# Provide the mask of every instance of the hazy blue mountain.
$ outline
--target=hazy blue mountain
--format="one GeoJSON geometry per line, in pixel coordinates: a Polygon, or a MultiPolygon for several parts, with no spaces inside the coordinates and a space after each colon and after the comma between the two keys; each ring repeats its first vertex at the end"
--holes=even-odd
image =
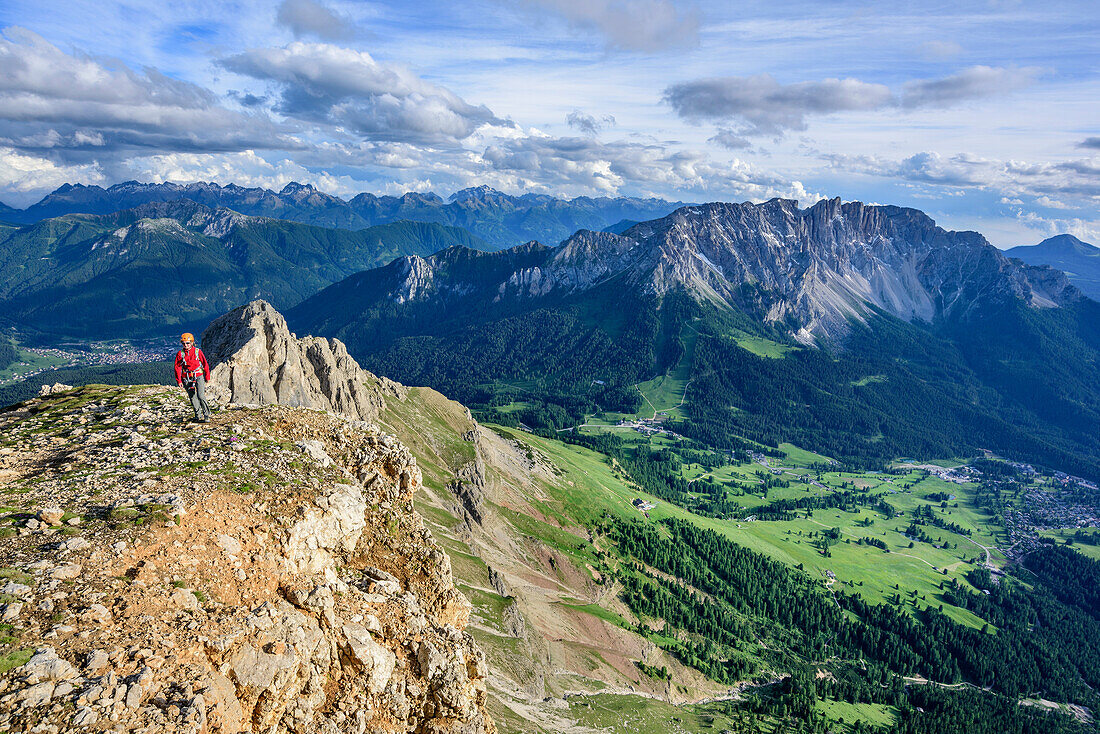
{"type": "Polygon", "coordinates": [[[52,218],[14,230],[0,231],[0,310],[4,322],[49,335],[112,337],[170,333],[182,326],[203,326],[210,318],[255,297],[288,307],[349,274],[410,254],[426,255],[448,246],[486,247],[482,241],[465,231],[432,223],[396,222],[356,231],[322,228],[289,221],[250,216],[185,200],[149,203],[131,209],[104,215],[75,214],[52,218]]]}
{"type": "Polygon", "coordinates": [[[621,234],[635,225],[639,224],[638,220],[624,219],[616,223],[605,227],[604,227],[602,231],[617,234],[621,234]]]}
{"type": "Polygon", "coordinates": [[[1084,242],[1069,234],[1061,234],[1047,239],[1036,245],[1014,247],[1005,252],[1007,256],[1018,258],[1031,265],[1047,265],[1065,272],[1070,281],[1092,299],[1100,301],[1100,248],[1084,242]]]}
{"type": "Polygon", "coordinates": [[[656,199],[579,197],[569,200],[534,194],[511,196],[484,186],[458,191],[445,201],[433,193],[408,193],[398,197],[361,194],[348,201],[319,191],[311,186],[292,182],[279,191],[202,182],[184,185],[171,183],[148,184],[131,181],[106,187],[65,184],[25,210],[0,210],[0,220],[26,224],[73,213],[106,214],[154,202],[188,200],[216,208],[227,208],[244,214],[289,220],[319,226],[356,230],[399,220],[443,223],[467,229],[497,249],[533,239],[556,243],[582,228],[600,229],[624,219],[643,220],[666,215],[683,204],[656,199]]]}
{"type": "Polygon", "coordinates": [[[14,223],[19,215],[19,210],[13,208],[0,201],[0,223],[14,223]]]}
{"type": "Polygon", "coordinates": [[[337,335],[367,368],[410,384],[427,384],[482,407],[497,404],[506,396],[546,408],[529,419],[561,428],[597,408],[636,411],[641,399],[631,385],[663,373],[676,374],[684,381],[683,432],[719,446],[734,432],[768,441],[789,440],[845,457],[932,456],[993,447],[1100,475],[1100,306],[1086,298],[1057,270],[1031,267],[1006,257],[975,232],[947,232],[918,210],[824,201],[804,210],[791,201],[775,200],[762,204],[711,204],[683,208],[666,217],[638,224],[621,234],[580,231],[556,249],[533,243],[492,254],[455,247],[428,257],[406,257],[332,285],[288,312],[288,320],[296,330],[337,335]]]}

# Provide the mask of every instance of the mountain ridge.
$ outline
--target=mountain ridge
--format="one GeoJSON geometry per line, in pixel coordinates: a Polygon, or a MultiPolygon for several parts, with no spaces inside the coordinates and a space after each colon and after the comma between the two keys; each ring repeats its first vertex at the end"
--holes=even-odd
{"type": "Polygon", "coordinates": [[[1088,296],[1094,300],[1100,301],[1100,248],[1084,242],[1070,234],[1063,234],[1048,238],[1034,246],[1018,246],[1005,251],[1006,256],[1017,258],[1029,264],[1037,266],[1045,265],[1066,272],[1069,280],[1088,296]]]}
{"type": "Polygon", "coordinates": [[[426,257],[406,257],[335,283],[286,312],[292,328],[339,337],[364,367],[407,384],[426,384],[482,409],[518,401],[525,424],[564,429],[602,411],[636,414],[641,398],[635,386],[677,369],[684,377],[679,432],[725,449],[737,447],[736,434],[771,444],[785,440],[854,461],[1000,447],[1042,462],[1075,466],[1090,477],[1100,472],[1092,456],[1100,426],[1100,397],[1088,385],[1097,375],[1099,312],[1060,272],[1006,257],[976,232],[947,232],[918,210],[827,200],[803,210],[787,199],[760,204],[709,204],[682,208],[662,219],[640,223],[622,233],[580,231],[555,249],[534,243],[490,254],[455,248],[426,257]],[[745,345],[761,344],[779,360],[762,357],[745,345]],[[854,420],[866,428],[857,438],[845,432],[854,420]]]}
{"type": "Polygon", "coordinates": [[[5,304],[5,321],[48,334],[78,334],[91,327],[104,334],[130,336],[163,333],[186,327],[200,328],[215,315],[259,295],[285,307],[350,274],[410,252],[428,254],[455,242],[484,247],[484,242],[462,230],[433,223],[394,222],[355,232],[324,228],[265,217],[253,217],[225,208],[212,208],[194,201],[151,202],[110,214],[71,214],[0,233],[0,303],[5,304]]]}
{"type": "Polygon", "coordinates": [[[759,205],[715,203],[684,207],[663,218],[634,225],[621,234],[580,230],[556,248],[536,247],[530,243],[490,256],[441,252],[428,257],[412,256],[390,265],[405,275],[393,297],[400,302],[427,297],[432,287],[445,289],[450,296],[475,294],[473,282],[442,284],[462,272],[485,283],[492,272],[507,276],[493,285],[493,303],[512,298],[542,298],[552,293],[570,295],[622,274],[629,286],[659,297],[681,285],[701,297],[756,311],[767,322],[780,322],[792,314],[800,323],[792,335],[807,344],[818,338],[843,336],[848,318],[862,319],[871,305],[905,320],[965,319],[976,299],[1019,299],[1032,307],[1058,307],[1079,297],[1072,285],[1056,271],[1015,265],[977,233],[944,231],[921,211],[896,207],[868,207],[859,202],[842,203],[839,199],[823,200],[803,211],[791,200],[774,199],[759,205]],[[742,293],[744,284],[773,295],[780,300],[769,303],[742,293]],[[454,267],[461,256],[479,260],[476,272],[454,267]]]}
{"type": "Polygon", "coordinates": [[[65,184],[25,209],[0,208],[0,220],[23,224],[72,213],[104,214],[156,201],[191,200],[208,206],[229,208],[250,215],[284,219],[320,226],[357,230],[398,220],[424,221],[464,227],[496,247],[506,247],[535,237],[557,242],[583,227],[598,229],[626,218],[645,219],[666,214],[683,203],[650,198],[616,197],[561,199],[543,194],[508,195],[485,186],[466,188],[451,195],[447,201],[433,193],[409,192],[400,196],[360,193],[348,201],[320,191],[310,184],[288,183],[279,192],[259,187],[247,188],[232,184],[223,186],[208,181],[186,184],[127,181],[104,188],[95,185],[65,184]]]}

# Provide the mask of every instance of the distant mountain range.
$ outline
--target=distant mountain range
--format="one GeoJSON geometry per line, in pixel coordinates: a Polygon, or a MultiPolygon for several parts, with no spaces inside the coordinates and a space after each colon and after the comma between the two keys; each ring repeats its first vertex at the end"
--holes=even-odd
{"type": "Polygon", "coordinates": [[[826,201],[802,210],[792,201],[776,199],[762,204],[695,205],[616,233],[580,231],[556,249],[532,243],[493,254],[456,247],[429,257],[409,256],[332,285],[288,312],[288,322],[299,331],[337,335],[368,368],[409,384],[429,384],[468,403],[499,404],[504,394],[540,408],[529,420],[561,427],[597,408],[636,411],[641,398],[631,385],[658,375],[681,375],[685,433],[720,446],[736,433],[771,442],[791,439],[844,457],[950,454],[987,446],[1100,472],[1100,305],[1084,297],[1059,271],[1012,261],[974,232],[947,232],[918,210],[826,201]]]}
{"type": "Polygon", "coordinates": [[[205,326],[211,318],[243,302],[260,297],[287,308],[339,279],[408,254],[428,255],[446,246],[488,247],[467,231],[433,223],[397,222],[355,231],[322,228],[289,221],[247,216],[225,208],[213,208],[188,200],[149,203],[111,214],[69,214],[20,228],[0,228],[0,322],[46,337],[56,336],[105,338],[159,335],[185,328],[205,326]]]}
{"type": "Polygon", "coordinates": [[[496,249],[508,247],[533,239],[555,244],[580,229],[598,230],[625,219],[644,220],[664,216],[684,204],[657,199],[580,197],[568,200],[533,193],[514,197],[484,186],[459,190],[445,201],[433,193],[407,193],[399,197],[360,194],[348,201],[299,183],[290,183],[280,191],[201,182],[183,185],[171,183],[150,184],[131,181],[106,187],[65,184],[25,210],[17,210],[0,204],[0,220],[23,225],[73,213],[107,214],[154,202],[188,200],[215,208],[226,208],[249,215],[283,219],[317,226],[355,230],[401,220],[438,223],[465,228],[496,249]]]}
{"type": "Polygon", "coordinates": [[[1070,281],[1092,299],[1100,301],[1100,248],[1082,241],[1072,235],[1062,234],[1045,240],[1034,246],[1018,246],[1005,251],[1006,255],[1017,258],[1031,265],[1047,265],[1065,272],[1070,281]]]}

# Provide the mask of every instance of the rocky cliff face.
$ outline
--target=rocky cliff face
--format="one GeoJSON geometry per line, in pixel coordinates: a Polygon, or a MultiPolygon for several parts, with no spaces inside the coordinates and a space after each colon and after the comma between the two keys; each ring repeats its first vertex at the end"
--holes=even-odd
{"type": "MultiPolygon", "coordinates": [[[[554,250],[525,247],[478,257],[477,269],[461,267],[454,252],[393,263],[391,278],[364,279],[363,283],[380,291],[377,300],[395,302],[529,299],[569,296],[613,280],[633,292],[661,295],[683,287],[700,299],[737,306],[765,321],[795,324],[795,335],[804,342],[844,335],[850,323],[880,309],[906,320],[967,320],[1005,303],[1020,302],[1032,307],[1056,307],[1082,297],[1061,273],[1012,261],[975,232],[947,232],[919,210],[827,200],[801,210],[795,201],[776,199],[759,205],[718,203],[684,207],[663,218],[637,224],[620,235],[580,230],[554,250]]],[[[338,284],[306,302],[303,312],[325,310],[324,296],[346,297],[338,284]]]]}
{"type": "Polygon", "coordinates": [[[0,415],[0,474],[13,531],[0,535],[0,614],[8,627],[0,639],[0,729],[7,731],[109,730],[155,732],[494,732],[485,707],[485,658],[466,631],[470,604],[454,589],[449,561],[411,506],[422,477],[415,460],[401,444],[372,425],[326,412],[274,405],[222,410],[209,425],[184,425],[187,410],[178,390],[158,388],[85,388],[36,399],[0,415]]]}
{"type": "Polygon", "coordinates": [[[325,409],[359,420],[374,421],[385,407],[384,395],[402,395],[403,387],[389,380],[377,378],[360,367],[339,340],[308,336],[300,339],[290,332],[282,315],[264,301],[253,301],[214,320],[201,336],[201,345],[211,365],[210,394],[216,401],[257,405],[274,404],[325,409]]]}

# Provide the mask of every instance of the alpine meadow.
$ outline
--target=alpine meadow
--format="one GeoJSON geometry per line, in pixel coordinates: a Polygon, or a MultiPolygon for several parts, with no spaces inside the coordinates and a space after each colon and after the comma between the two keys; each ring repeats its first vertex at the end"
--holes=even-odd
{"type": "Polygon", "coordinates": [[[1100,727],[1100,253],[1100,8],[1080,0],[970,4],[671,0],[426,0],[231,0],[224,4],[15,1],[0,4],[0,731],[170,734],[1090,734],[1100,727]]]}

